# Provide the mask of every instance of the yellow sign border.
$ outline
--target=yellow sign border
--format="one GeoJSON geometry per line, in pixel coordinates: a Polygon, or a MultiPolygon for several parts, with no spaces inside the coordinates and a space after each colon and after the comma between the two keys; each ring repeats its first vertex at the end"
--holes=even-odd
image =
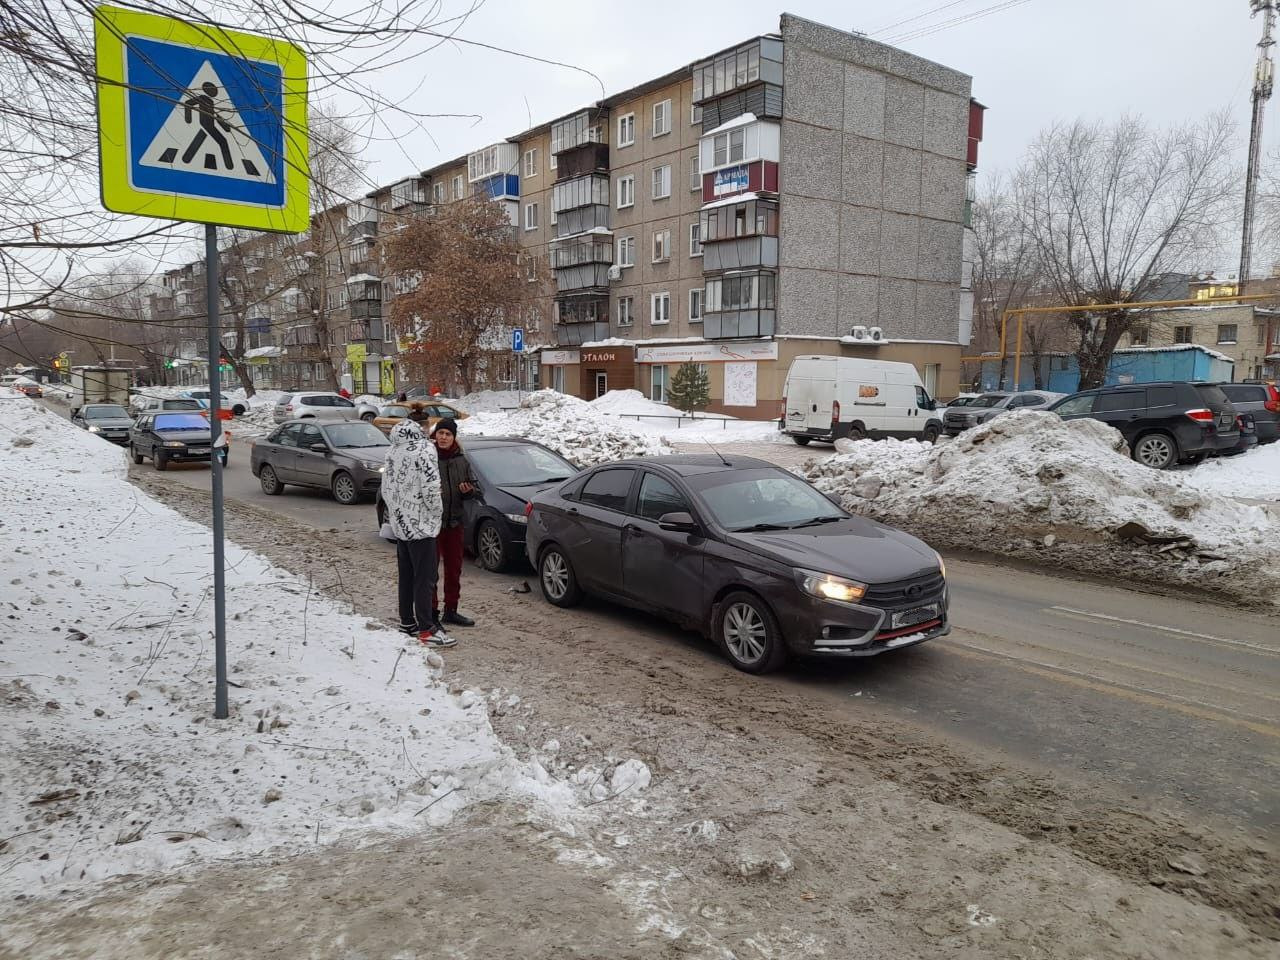
{"type": "Polygon", "coordinates": [[[101,198],[104,208],[119,213],[284,233],[301,233],[309,227],[309,136],[307,114],[307,65],[304,53],[291,42],[101,4],[94,11],[101,198]],[[195,198],[137,190],[130,184],[126,119],[125,52],[129,36],[143,37],[235,56],[277,63],[282,73],[284,144],[284,203],[281,207],[195,198]]]}

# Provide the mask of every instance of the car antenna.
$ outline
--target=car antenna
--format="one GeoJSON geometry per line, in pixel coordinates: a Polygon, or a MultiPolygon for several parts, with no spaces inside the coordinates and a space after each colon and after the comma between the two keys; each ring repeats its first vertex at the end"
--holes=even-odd
{"type": "Polygon", "coordinates": [[[726,467],[732,467],[731,463],[712,445],[710,441],[704,439],[704,441],[707,445],[726,467]]]}

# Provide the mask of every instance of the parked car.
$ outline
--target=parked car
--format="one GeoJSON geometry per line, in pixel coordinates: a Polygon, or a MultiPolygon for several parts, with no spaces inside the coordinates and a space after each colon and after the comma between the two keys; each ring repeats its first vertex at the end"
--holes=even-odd
{"type": "Polygon", "coordinates": [[[1156,469],[1167,469],[1178,463],[1198,460],[1235,447],[1240,439],[1236,411],[1219,384],[1163,381],[1144,384],[1120,385],[1080,392],[1057,402],[1049,409],[1066,419],[1090,417],[1111,425],[1122,433],[1135,461],[1156,469]]]}
{"type": "Polygon", "coordinates": [[[344,505],[355,504],[363,495],[376,494],[380,488],[384,460],[390,444],[386,436],[370,424],[357,420],[341,422],[313,422],[309,419],[286,422],[267,437],[252,444],[250,462],[252,474],[259,479],[263,493],[278,496],[288,484],[329,490],[336,501],[344,505]]]}
{"type": "Polygon", "coordinates": [[[937,440],[943,424],[935,412],[936,404],[923,387],[915,366],[909,363],[849,357],[817,356],[799,356],[792,361],[785,383],[780,430],[802,446],[816,440],[879,438],[916,438],[928,441],[937,440]]]}
{"type": "Polygon", "coordinates": [[[1255,422],[1258,442],[1266,444],[1280,438],[1280,392],[1275,385],[1266,383],[1222,383],[1221,388],[1238,413],[1250,414],[1255,422]]]}
{"type": "MultiPolygon", "coordinates": [[[[70,416],[72,423],[111,442],[123,445],[129,445],[129,431],[134,422],[124,407],[117,404],[86,404],[70,416]]],[[[208,430],[206,423],[206,435],[208,430]]]]}
{"type": "MultiPolygon", "coordinates": [[[[507,437],[478,437],[467,439],[464,449],[479,484],[478,492],[465,502],[464,543],[484,569],[496,572],[504,570],[524,555],[527,525],[526,506],[535,495],[573,477],[579,469],[554,451],[531,440],[507,437]]],[[[386,507],[379,494],[376,504],[378,528],[386,519],[386,507]]]]}
{"type": "Polygon", "coordinates": [[[1237,413],[1236,420],[1239,438],[1235,446],[1223,451],[1221,455],[1230,456],[1246,452],[1259,444],[1255,420],[1252,415],[1245,413],[1237,413]]]}
{"type": "Polygon", "coordinates": [[[0,378],[0,385],[9,387],[31,398],[43,398],[43,390],[37,381],[23,375],[11,375],[0,378]]]}
{"type": "MultiPolygon", "coordinates": [[[[129,431],[129,448],[134,464],[141,464],[145,458],[150,458],[157,470],[164,471],[171,462],[211,461],[211,433],[209,419],[197,412],[173,412],[152,410],[141,413],[134,421],[129,431]]],[[[222,460],[224,467],[228,462],[227,453],[223,451],[222,460]]]]}
{"type": "MultiPolygon", "coordinates": [[[[242,416],[249,410],[246,401],[229,399],[225,393],[220,393],[220,406],[224,411],[228,411],[234,416],[242,416]]],[[[203,407],[207,409],[211,402],[211,391],[206,388],[198,388],[185,391],[184,396],[200,401],[203,407]]]]}
{"type": "Polygon", "coordinates": [[[577,603],[585,592],[655,612],[710,636],[736,668],[756,674],[775,669],[791,654],[864,657],[923,642],[949,633],[949,598],[942,557],[917,538],[866,518],[850,515],[796,475],[763,461],[737,456],[684,455],[623,461],[600,466],[531,499],[526,545],[546,600],[563,608],[577,603]]]}
{"type": "Polygon", "coordinates": [[[273,410],[273,421],[278,424],[294,419],[349,420],[359,419],[354,402],[335,393],[326,391],[283,392],[273,410]]]}
{"type": "Polygon", "coordinates": [[[449,418],[460,421],[468,418],[468,414],[455,406],[435,400],[429,401],[415,401],[385,405],[378,412],[378,416],[371,421],[380,429],[389,434],[390,430],[403,419],[410,416],[414,411],[420,411],[420,417],[425,429],[429,431],[440,419],[449,418]]]}
{"type": "Polygon", "coordinates": [[[144,392],[139,392],[133,395],[132,403],[139,413],[169,411],[187,411],[198,412],[206,409],[198,400],[188,397],[165,397],[148,395],[144,392]]]}
{"type": "Polygon", "coordinates": [[[988,421],[1006,412],[1019,409],[1046,409],[1064,395],[1045,391],[1022,391],[1018,392],[989,392],[974,398],[962,406],[950,405],[943,412],[944,432],[953,437],[969,428],[988,421]]]}

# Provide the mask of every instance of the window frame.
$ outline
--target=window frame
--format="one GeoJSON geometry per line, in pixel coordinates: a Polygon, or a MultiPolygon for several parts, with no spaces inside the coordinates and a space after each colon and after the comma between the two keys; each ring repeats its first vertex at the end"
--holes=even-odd
{"type": "Polygon", "coordinates": [[[659,254],[652,257],[651,263],[663,263],[671,261],[671,232],[669,228],[654,230],[651,235],[651,254],[659,254]],[[659,242],[661,238],[661,252],[659,253],[659,242]]]}
{"type": "Polygon", "coordinates": [[[617,264],[622,268],[629,268],[635,266],[635,237],[631,235],[619,237],[617,241],[617,264]],[[624,251],[630,255],[624,257],[624,251]]]}
{"type": "Polygon", "coordinates": [[[536,231],[540,227],[539,218],[538,202],[532,201],[524,205],[524,231],[529,232],[536,231]]]}
{"type": "Polygon", "coordinates": [[[689,225],[689,258],[700,258],[704,256],[704,250],[700,235],[701,231],[701,224],[700,220],[696,220],[689,225]]]}
{"type": "Polygon", "coordinates": [[[618,178],[617,197],[616,209],[620,210],[633,208],[635,205],[635,178],[634,174],[623,175],[618,178]],[[624,186],[628,187],[629,195],[629,200],[623,203],[624,186]]]}
{"type": "Polygon", "coordinates": [[[464,195],[464,175],[458,174],[451,179],[451,199],[456,201],[462,199],[464,195]]]}
{"type": "Polygon", "coordinates": [[[652,364],[650,368],[650,385],[649,398],[655,402],[667,403],[667,393],[670,382],[667,364],[652,364]],[[659,395],[655,396],[655,390],[659,395]]]}
{"type": "Polygon", "coordinates": [[[584,503],[595,508],[625,514],[628,510],[633,500],[633,493],[635,486],[636,475],[639,471],[635,467],[615,466],[607,466],[593,473],[584,479],[576,494],[575,500],[580,504],[584,503]],[[608,473],[618,473],[629,474],[628,484],[620,507],[609,506],[594,500],[589,501],[585,499],[587,486],[597,479],[608,473]]]}
{"type": "Polygon", "coordinates": [[[689,498],[669,479],[651,470],[642,470],[640,481],[631,500],[629,507],[629,515],[641,520],[655,524],[659,523],[661,516],[670,513],[686,512],[693,516],[693,509],[689,498]],[[675,494],[679,497],[681,505],[679,509],[664,510],[662,514],[650,517],[644,514],[641,509],[646,485],[651,480],[665,485],[675,494]]]}
{"type": "Polygon", "coordinates": [[[665,326],[671,322],[671,296],[669,291],[659,291],[651,294],[650,326],[665,326]],[[658,319],[658,303],[664,304],[663,319],[658,319]]]}
{"type": "Polygon", "coordinates": [[[670,163],[656,165],[651,172],[651,199],[656,200],[670,199],[672,192],[672,168],[670,163]],[[665,192],[658,192],[665,189],[665,192]]]}
{"type": "Polygon", "coordinates": [[[618,141],[617,146],[620,148],[631,146],[635,144],[635,112],[629,112],[618,117],[617,126],[617,137],[618,141]],[[629,137],[624,137],[624,122],[629,128],[629,137]]]}
{"type": "Polygon", "coordinates": [[[703,323],[703,316],[704,288],[693,288],[689,290],[688,303],[688,321],[691,323],[703,323]],[[694,308],[695,294],[697,299],[697,316],[694,315],[694,308]]]}
{"type": "Polygon", "coordinates": [[[634,297],[632,294],[627,296],[619,296],[617,303],[618,303],[617,323],[620,328],[624,327],[628,328],[633,327],[635,322],[634,297]]]}
{"type": "Polygon", "coordinates": [[[530,179],[538,176],[538,148],[534,147],[524,151],[522,162],[522,176],[530,179]]]}
{"type": "Polygon", "coordinates": [[[1239,324],[1217,324],[1217,345],[1235,345],[1239,343],[1239,324]],[[1230,339],[1224,338],[1224,332],[1230,330],[1230,339]]]}
{"type": "Polygon", "coordinates": [[[672,129],[672,118],[671,114],[672,100],[669,98],[653,104],[651,108],[651,139],[671,134],[672,129]],[[665,129],[659,129],[659,113],[661,109],[665,129]]]}
{"type": "Polygon", "coordinates": [[[1175,325],[1173,333],[1174,344],[1189,344],[1194,342],[1194,325],[1175,325]],[[1185,339],[1181,339],[1183,335],[1182,331],[1185,331],[1185,339]]]}

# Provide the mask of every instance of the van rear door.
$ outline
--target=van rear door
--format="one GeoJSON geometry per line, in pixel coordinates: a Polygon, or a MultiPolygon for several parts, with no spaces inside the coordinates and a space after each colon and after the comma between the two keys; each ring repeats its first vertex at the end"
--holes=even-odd
{"type": "Polygon", "coordinates": [[[794,362],[787,381],[786,393],[785,430],[792,433],[825,435],[830,433],[832,420],[832,404],[835,388],[835,360],[803,358],[794,362]]]}

